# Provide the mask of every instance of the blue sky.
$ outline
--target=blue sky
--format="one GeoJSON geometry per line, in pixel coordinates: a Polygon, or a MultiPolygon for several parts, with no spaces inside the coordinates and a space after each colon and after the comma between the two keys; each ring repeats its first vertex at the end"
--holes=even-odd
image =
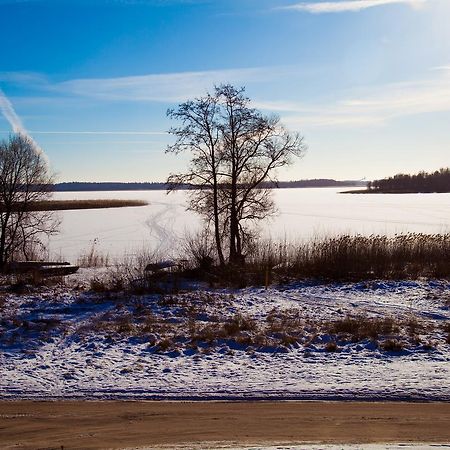
{"type": "Polygon", "coordinates": [[[163,151],[172,138],[165,133],[172,124],[165,116],[167,108],[204,93],[223,81],[245,86],[256,107],[279,115],[288,128],[304,134],[309,150],[304,158],[278,175],[283,179],[329,177],[344,179],[379,178],[399,172],[430,171],[450,164],[450,0],[88,0],[0,0],[0,107],[0,137],[7,137],[12,129],[25,128],[46,153],[61,181],[139,181],[162,180],[171,172],[182,171],[188,158],[165,155],[163,151]]]}

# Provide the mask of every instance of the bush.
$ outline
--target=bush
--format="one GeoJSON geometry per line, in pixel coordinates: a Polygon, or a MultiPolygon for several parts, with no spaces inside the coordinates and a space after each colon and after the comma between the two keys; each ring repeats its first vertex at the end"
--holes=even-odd
{"type": "Polygon", "coordinates": [[[224,332],[224,337],[232,337],[243,331],[256,331],[257,325],[254,319],[240,315],[241,314],[237,314],[231,319],[223,324],[222,328],[224,332]]]}
{"type": "Polygon", "coordinates": [[[326,344],[325,349],[328,352],[336,352],[338,351],[338,347],[336,342],[332,341],[326,344]]]}
{"type": "Polygon", "coordinates": [[[404,347],[403,343],[397,340],[393,339],[389,339],[381,343],[380,348],[385,351],[390,352],[398,352],[402,351],[404,347]]]}
{"type": "Polygon", "coordinates": [[[370,318],[363,316],[359,316],[354,318],[350,317],[347,317],[343,319],[332,322],[328,325],[328,332],[332,334],[343,334],[350,335],[354,341],[362,340],[368,338],[375,339],[380,335],[384,335],[389,334],[398,330],[398,326],[396,326],[393,319],[389,317],[381,318],[383,319],[375,318],[370,318]]]}

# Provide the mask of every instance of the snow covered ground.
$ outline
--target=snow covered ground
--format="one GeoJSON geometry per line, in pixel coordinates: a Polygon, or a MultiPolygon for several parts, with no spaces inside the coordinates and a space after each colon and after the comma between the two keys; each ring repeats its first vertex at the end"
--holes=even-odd
{"type": "Polygon", "coordinates": [[[19,295],[5,288],[0,295],[0,399],[112,398],[130,399],[361,399],[450,400],[450,282],[439,280],[405,281],[385,281],[345,284],[296,283],[291,285],[235,290],[196,291],[172,296],[92,293],[78,286],[88,272],[81,271],[64,285],[30,290],[19,295]]]}

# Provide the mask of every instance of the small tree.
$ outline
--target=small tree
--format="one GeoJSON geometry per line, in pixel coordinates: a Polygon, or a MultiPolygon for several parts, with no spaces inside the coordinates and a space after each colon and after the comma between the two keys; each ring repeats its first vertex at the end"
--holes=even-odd
{"type": "Polygon", "coordinates": [[[18,134],[0,142],[0,270],[4,270],[7,263],[14,257],[29,259],[37,246],[43,247],[42,236],[56,232],[58,222],[51,211],[33,211],[33,203],[49,199],[51,195],[51,189],[54,181],[44,157],[37,149],[33,141],[24,135],[18,134]]]}
{"type": "Polygon", "coordinates": [[[178,110],[168,110],[169,117],[180,120],[182,125],[169,131],[177,137],[175,144],[168,147],[168,151],[178,154],[183,151],[190,151],[192,156],[188,172],[181,174],[172,174],[168,180],[170,189],[176,189],[187,184],[192,188],[190,208],[203,216],[208,223],[213,223],[219,263],[224,264],[224,239],[228,241],[228,259],[232,264],[243,261],[243,251],[251,230],[250,222],[257,222],[273,214],[275,209],[268,183],[276,184],[276,170],[292,163],[293,158],[301,156],[306,148],[300,135],[289,133],[282,125],[278,116],[266,116],[250,106],[250,101],[244,94],[244,88],[238,89],[230,85],[223,85],[215,88],[214,93],[179,105],[178,110]]]}

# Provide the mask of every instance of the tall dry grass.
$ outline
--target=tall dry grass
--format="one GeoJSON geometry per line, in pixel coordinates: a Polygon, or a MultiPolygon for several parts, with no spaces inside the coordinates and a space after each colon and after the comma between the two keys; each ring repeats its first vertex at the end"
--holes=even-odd
{"type": "MultiPolygon", "coordinates": [[[[377,235],[366,236],[358,235],[344,235],[306,241],[297,244],[264,240],[255,241],[246,256],[244,264],[219,267],[214,259],[211,244],[207,239],[199,237],[192,238],[182,250],[183,260],[178,260],[179,264],[169,271],[150,273],[144,270],[147,264],[164,260],[163,255],[155,251],[146,250],[117,262],[109,269],[107,279],[102,281],[100,290],[130,290],[138,292],[167,292],[178,289],[179,281],[185,279],[208,281],[212,287],[231,286],[240,288],[251,285],[267,285],[301,279],[319,279],[327,281],[353,281],[377,279],[416,279],[420,277],[437,278],[450,278],[450,233],[429,235],[418,233],[396,234],[392,237],[377,235]]],[[[88,260],[96,259],[88,256],[88,260]]]]}
{"type": "Polygon", "coordinates": [[[271,278],[277,275],[306,278],[320,278],[332,280],[386,278],[416,278],[422,276],[440,278],[450,277],[450,233],[429,235],[420,233],[397,234],[391,237],[378,235],[365,236],[359,235],[345,235],[320,239],[315,239],[295,245],[287,242],[260,241],[247,256],[247,270],[262,274],[269,270],[271,278]]]}

